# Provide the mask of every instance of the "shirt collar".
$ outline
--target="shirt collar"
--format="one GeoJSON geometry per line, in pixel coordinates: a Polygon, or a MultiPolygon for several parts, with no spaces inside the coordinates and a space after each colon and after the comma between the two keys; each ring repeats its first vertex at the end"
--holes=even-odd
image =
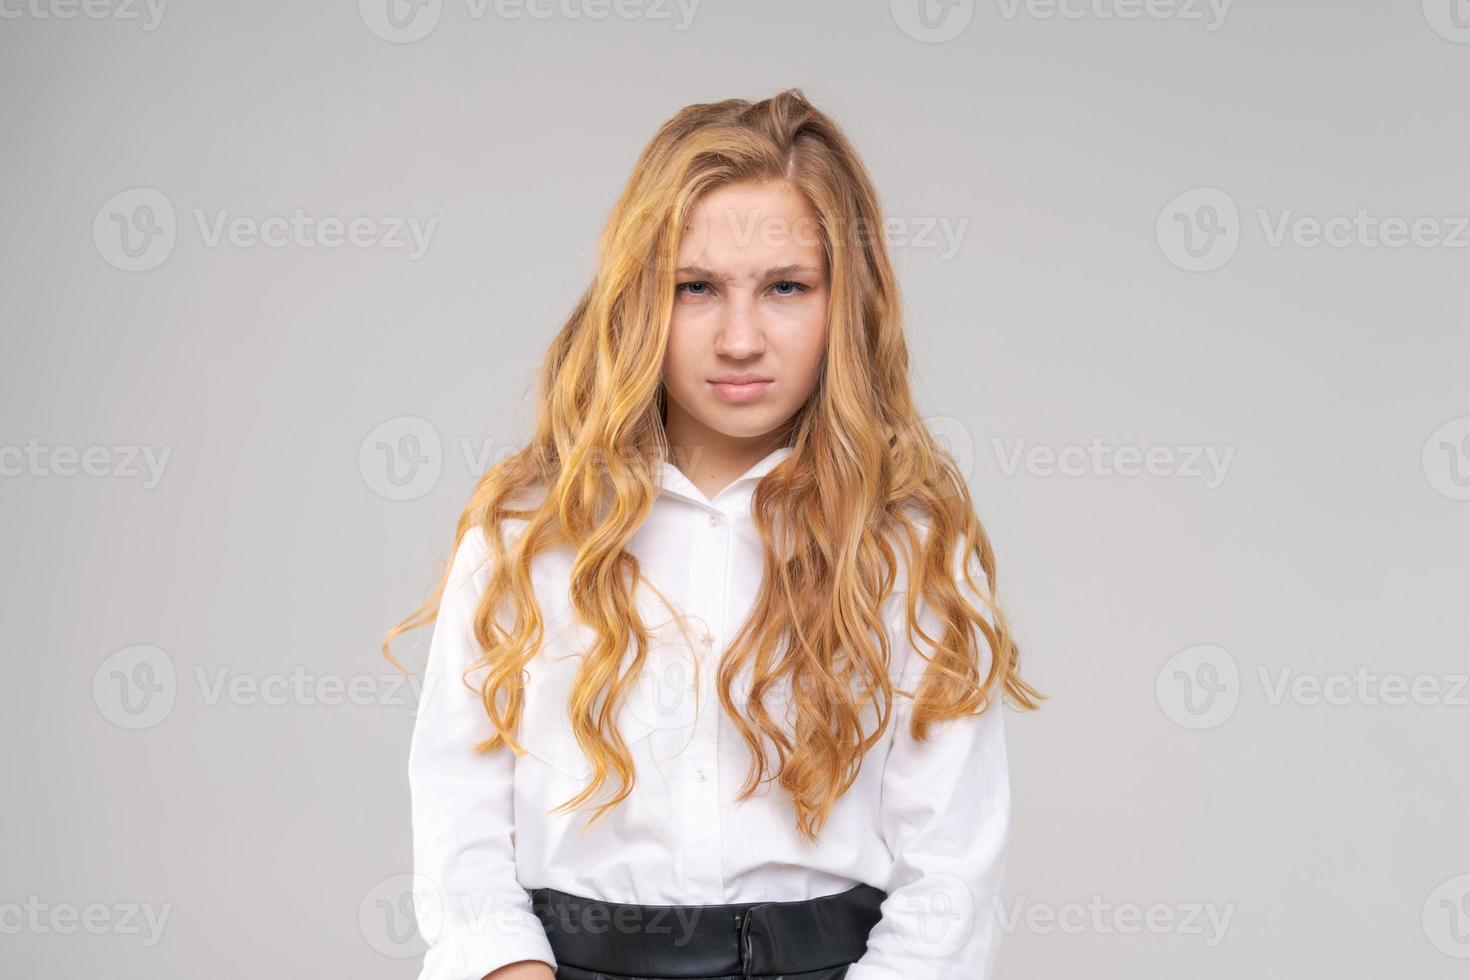
{"type": "Polygon", "coordinates": [[[795,451],[792,446],[781,446],[771,452],[750,467],[718,492],[712,499],[705,496],[680,469],[667,459],[659,459],[655,465],[655,474],[661,493],[686,499],[706,509],[728,510],[732,501],[753,492],[750,487],[795,451]]]}

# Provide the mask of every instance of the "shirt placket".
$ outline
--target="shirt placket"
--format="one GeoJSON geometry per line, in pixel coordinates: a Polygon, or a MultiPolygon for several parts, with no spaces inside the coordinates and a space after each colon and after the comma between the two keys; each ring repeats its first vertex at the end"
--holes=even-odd
{"type": "Polygon", "coordinates": [[[731,541],[731,516],[713,507],[698,516],[693,536],[696,544],[692,587],[702,628],[697,621],[693,630],[700,664],[698,674],[698,710],[690,743],[684,754],[684,778],[680,782],[686,800],[680,810],[685,848],[682,855],[683,877],[689,892],[689,903],[716,904],[723,902],[724,886],[721,826],[721,784],[718,760],[720,710],[716,690],[719,651],[723,650],[731,541]]]}

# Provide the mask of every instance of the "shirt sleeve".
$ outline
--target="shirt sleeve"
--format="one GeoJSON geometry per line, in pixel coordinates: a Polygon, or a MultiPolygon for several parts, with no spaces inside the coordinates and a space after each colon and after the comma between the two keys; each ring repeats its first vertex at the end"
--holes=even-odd
{"type": "MultiPolygon", "coordinates": [[[[464,672],[481,655],[472,628],[473,614],[489,577],[484,531],[477,527],[466,532],[455,555],[435,622],[409,757],[416,920],[428,948],[418,980],[479,980],[502,966],[522,960],[541,960],[554,969],[556,962],[543,926],[532,910],[530,894],[517,880],[514,852],[514,755],[504,747],[478,754],[473,747],[494,734],[478,693],[466,686],[464,672]]],[[[482,674],[478,671],[468,676],[473,685],[482,674]]]]}
{"type": "MultiPolygon", "coordinates": [[[[892,717],[897,726],[884,769],[881,794],[881,831],[894,860],[880,921],[869,933],[866,953],[847,970],[847,980],[990,980],[1002,937],[1001,894],[1009,836],[1010,792],[1001,698],[994,693],[982,714],[932,723],[925,742],[916,742],[908,731],[914,700],[897,696],[892,717]]],[[[895,656],[904,656],[900,686],[913,692],[929,663],[914,652],[905,630],[903,599],[897,605],[895,656]]],[[[921,598],[916,612],[925,631],[940,642],[943,628],[936,614],[921,598]]],[[[991,621],[989,610],[961,577],[956,579],[962,594],[991,621]]],[[[981,678],[989,668],[992,652],[979,631],[981,678]]],[[[989,588],[984,571],[972,561],[972,578],[984,588],[989,588]]],[[[958,576],[961,556],[957,553],[953,568],[958,576]]]]}

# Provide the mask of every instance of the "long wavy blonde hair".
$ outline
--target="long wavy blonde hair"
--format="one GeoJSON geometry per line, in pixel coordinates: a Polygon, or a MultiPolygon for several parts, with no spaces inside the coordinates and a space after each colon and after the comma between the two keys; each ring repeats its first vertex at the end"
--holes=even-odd
{"type": "MultiPolygon", "coordinates": [[[[910,734],[924,740],[932,722],[991,709],[997,693],[1028,710],[1044,698],[1018,676],[1018,649],[995,595],[996,569],[991,543],[976,516],[964,477],[919,416],[909,388],[909,359],[895,278],[881,233],[882,215],[869,175],[838,126],[794,88],[762,101],[731,100],[686,106],[664,124],[643,150],[600,236],[595,277],[546,352],[539,373],[534,437],[483,474],[456,525],[455,548],[478,526],[488,542],[490,574],[475,615],[474,634],[484,655],[470,670],[487,668],[479,693],[496,734],[475,748],[486,752],[504,744],[516,752],[526,666],[541,645],[544,625],[530,576],[535,555],[555,546],[572,549],[569,606],[597,637],[583,657],[567,707],[570,728],[594,768],[590,784],[557,809],[579,807],[615,772],[622,786],[588,821],[589,825],[627,797],[635,778],[633,761],[614,721],[649,649],[650,633],[634,602],[634,590],[647,581],[627,546],[659,492],[653,462],[668,457],[661,372],[669,333],[680,234],[702,194],[733,182],[790,181],[817,214],[829,277],[828,348],[813,396],[787,425],[791,454],[759,481],[751,507],[764,552],[763,578],[750,615],[719,662],[719,700],[750,748],[754,760],[739,801],[772,779],[792,798],[799,834],[815,842],[833,804],[855,781],[864,756],[887,728],[895,694],[880,605],[895,589],[901,540],[907,564],[906,633],[912,640],[922,600],[944,625],[940,638],[921,634],[935,649],[916,691],[896,691],[914,699],[910,734]],[[763,697],[780,681],[790,683],[794,729],[775,722],[763,697]],[[729,691],[733,680],[748,665],[753,672],[743,715],[729,691]],[[955,569],[988,609],[966,602],[955,569]],[[878,726],[863,731],[866,706],[877,708],[878,726]],[[501,533],[507,521],[521,528],[509,546],[501,533]],[[978,559],[986,585],[970,578],[971,558],[978,559]],[[513,610],[513,625],[502,626],[497,610],[513,610]],[[777,753],[771,764],[762,735],[777,753]]],[[[387,633],[383,653],[398,634],[432,623],[450,576],[447,568],[431,598],[387,633]]]]}

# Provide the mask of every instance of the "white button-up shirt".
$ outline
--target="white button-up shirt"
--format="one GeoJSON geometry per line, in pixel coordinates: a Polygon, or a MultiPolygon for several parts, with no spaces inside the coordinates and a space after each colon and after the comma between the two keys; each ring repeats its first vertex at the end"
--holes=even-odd
{"type": "MultiPolygon", "coordinates": [[[[547,814],[590,781],[592,766],[567,726],[567,695],[593,632],[571,614],[568,590],[571,549],[545,551],[533,562],[532,577],[546,624],[545,643],[529,664],[518,740],[527,751],[519,757],[503,746],[482,754],[472,748],[494,734],[477,693],[464,685],[463,673],[480,656],[470,624],[488,577],[486,541],[479,527],[467,532],[454,558],[432,637],[410,754],[416,915],[428,949],[419,980],[478,980],[505,964],[530,958],[557,964],[527,891],[542,886],[608,902],[689,905],[798,900],[831,895],[863,882],[888,891],[864,956],[847,971],[847,980],[982,980],[990,975],[1000,937],[1000,891],[1008,841],[1010,798],[1002,713],[997,702],[979,715],[932,724],[923,744],[908,736],[912,699],[896,694],[886,735],[865,757],[857,782],[836,802],[816,845],[799,838],[789,797],[769,782],[741,804],[734,800],[752,765],[750,751],[718,703],[715,663],[753,606],[764,564],[750,506],[758,479],[793,452],[787,447],[775,450],[709,499],[671,462],[657,463],[660,493],[630,545],[646,577],[686,615],[696,642],[692,651],[656,597],[635,597],[656,641],[617,722],[637,768],[632,794],[582,834],[588,810],[547,814]]],[[[905,573],[899,568],[897,588],[881,608],[892,646],[895,685],[913,692],[926,665],[904,630],[905,573]]],[[[921,622],[931,637],[943,636],[936,615],[920,602],[921,622]]],[[[741,705],[750,671],[731,691],[741,705]]],[[[765,701],[779,721],[780,692],[765,701]]],[[[598,800],[618,788],[612,775],[598,800]]],[[[478,689],[483,668],[467,675],[478,689]]]]}

